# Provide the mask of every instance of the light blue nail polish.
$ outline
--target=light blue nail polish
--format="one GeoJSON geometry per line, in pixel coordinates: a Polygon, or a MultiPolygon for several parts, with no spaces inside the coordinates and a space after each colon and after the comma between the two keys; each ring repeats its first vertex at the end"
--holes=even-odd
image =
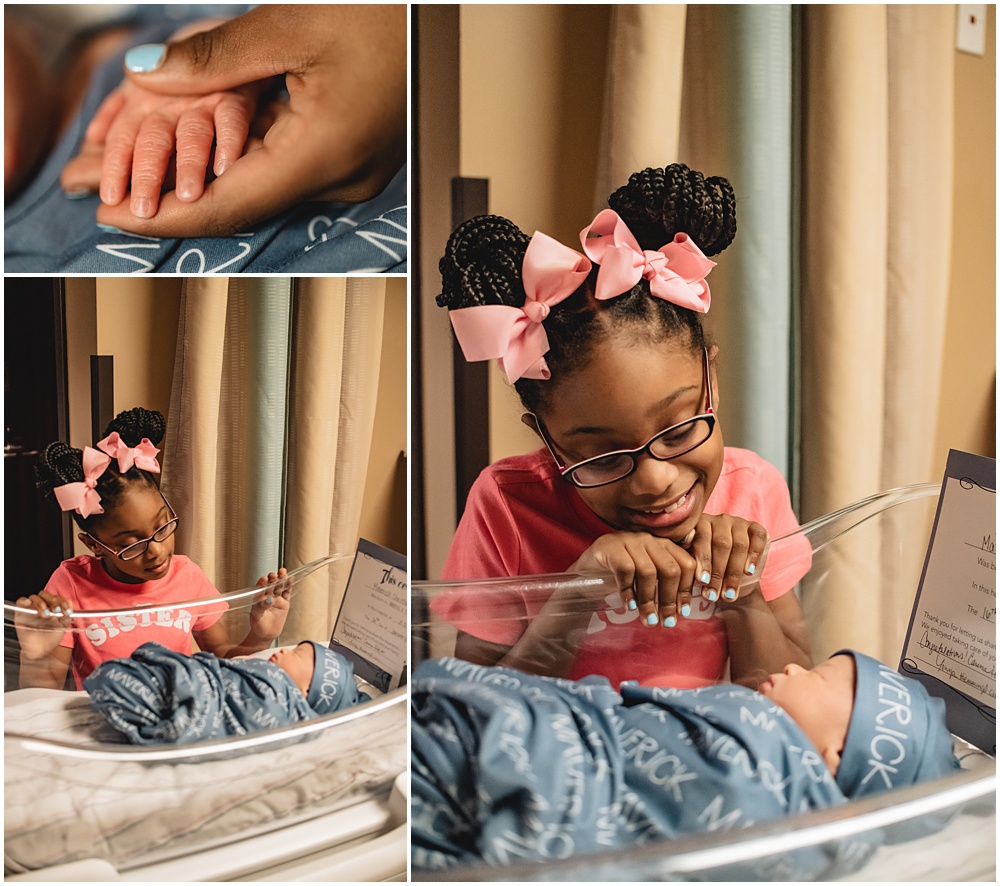
{"type": "Polygon", "coordinates": [[[716,601],[718,598],[718,592],[713,589],[708,589],[706,595],[709,601],[716,601]]]}
{"type": "Polygon", "coordinates": [[[686,618],[690,617],[691,609],[689,605],[685,604],[681,607],[681,615],[686,618]]]}
{"type": "Polygon", "coordinates": [[[751,563],[747,565],[746,570],[747,574],[751,575],[755,575],[756,568],[755,564],[751,563]]]}
{"type": "Polygon", "coordinates": [[[726,589],[723,594],[723,597],[727,600],[731,601],[736,599],[736,591],[732,589],[726,589]]]}
{"type": "Polygon", "coordinates": [[[664,628],[673,628],[676,624],[676,618],[673,616],[669,616],[664,618],[662,623],[664,628]]]}
{"type": "Polygon", "coordinates": [[[699,579],[702,584],[707,584],[711,581],[711,577],[708,571],[703,571],[699,579]]]}
{"type": "Polygon", "coordinates": [[[124,60],[125,67],[130,71],[136,73],[152,72],[161,66],[166,54],[166,44],[159,44],[144,44],[131,48],[126,52],[124,60]]]}
{"type": "Polygon", "coordinates": [[[52,611],[56,614],[62,614],[62,610],[61,606],[56,606],[52,611]]]}
{"type": "Polygon", "coordinates": [[[110,233],[127,235],[129,233],[117,227],[101,223],[97,223],[97,227],[101,230],[110,233]]]}
{"type": "Polygon", "coordinates": [[[87,189],[79,189],[81,190],[64,191],[64,197],[73,200],[80,200],[95,195],[94,191],[87,189]]]}
{"type": "Polygon", "coordinates": [[[646,618],[646,623],[651,626],[657,624],[657,617],[655,613],[650,613],[646,618]]]}
{"type": "Polygon", "coordinates": [[[272,596],[268,596],[265,601],[267,604],[271,604],[274,602],[274,598],[272,596]]]}
{"type": "Polygon", "coordinates": [[[633,599],[628,600],[628,609],[634,612],[637,608],[637,602],[633,599]]]}

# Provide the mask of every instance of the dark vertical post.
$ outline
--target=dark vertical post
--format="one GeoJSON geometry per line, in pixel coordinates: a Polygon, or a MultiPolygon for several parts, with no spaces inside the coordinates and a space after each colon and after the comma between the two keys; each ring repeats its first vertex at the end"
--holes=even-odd
{"type": "Polygon", "coordinates": [[[91,367],[91,404],[92,438],[95,442],[99,440],[103,431],[114,417],[114,389],[113,356],[91,355],[90,359],[91,367]]]}
{"type": "MultiPolygon", "coordinates": [[[[477,476],[489,464],[489,400],[488,383],[489,361],[470,363],[466,361],[456,340],[453,351],[454,387],[456,497],[456,518],[461,519],[468,493],[477,476]]],[[[489,184],[488,179],[456,177],[452,179],[452,229],[470,218],[488,212],[489,184]]]]}

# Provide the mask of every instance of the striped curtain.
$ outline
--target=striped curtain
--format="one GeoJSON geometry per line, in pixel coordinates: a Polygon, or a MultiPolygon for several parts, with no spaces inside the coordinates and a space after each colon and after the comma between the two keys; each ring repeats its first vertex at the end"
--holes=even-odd
{"type": "MultiPolygon", "coordinates": [[[[727,443],[752,448],[779,467],[790,481],[801,519],[808,520],[895,485],[931,480],[951,250],[941,231],[950,231],[954,7],[913,5],[764,5],[616,6],[597,198],[600,202],[635,169],[678,161],[733,181],[738,200],[739,235],[712,275],[713,305],[708,327],[720,348],[720,411],[727,443]],[[677,80],[678,52],[683,54],[682,76],[677,80]]],[[[870,548],[819,594],[805,584],[802,597],[818,656],[848,644],[891,662],[901,646],[900,614],[908,615],[917,575],[883,578],[883,555],[899,546],[888,529],[872,533],[870,548]]]]}
{"type": "MultiPolygon", "coordinates": [[[[164,459],[167,497],[181,517],[177,550],[193,558],[222,592],[243,588],[282,565],[291,569],[333,552],[350,553],[355,549],[377,396],[385,285],[384,279],[209,277],[185,279],[164,459]]],[[[347,578],[343,568],[325,571],[310,581],[326,583],[322,589],[300,587],[285,630],[288,637],[328,640],[347,578]]]]}

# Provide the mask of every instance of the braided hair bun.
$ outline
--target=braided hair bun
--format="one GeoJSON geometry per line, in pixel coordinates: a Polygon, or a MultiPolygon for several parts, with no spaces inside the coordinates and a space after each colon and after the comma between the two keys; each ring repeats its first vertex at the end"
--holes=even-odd
{"type": "Polygon", "coordinates": [[[732,243],[736,233],[736,203],[733,189],[729,181],[722,177],[705,178],[701,173],[679,163],[660,169],[648,168],[631,175],[627,184],[614,192],[608,199],[609,206],[621,216],[643,249],[656,250],[673,239],[679,231],[690,236],[706,256],[717,255],[732,243]]]}
{"type": "Polygon", "coordinates": [[[165,434],[166,424],[164,416],[158,411],[137,407],[118,414],[109,424],[104,432],[104,438],[113,432],[117,431],[124,442],[131,447],[137,446],[143,438],[148,438],[154,446],[158,446],[165,434]]]}
{"type": "Polygon", "coordinates": [[[495,304],[519,307],[524,305],[526,296],[521,277],[523,260],[530,238],[506,218],[494,215],[483,215],[472,218],[460,225],[449,238],[445,253],[439,263],[439,269],[442,276],[442,291],[436,298],[438,306],[454,309],[480,305],[495,304]]]}
{"type": "MultiPolygon", "coordinates": [[[[46,497],[56,502],[53,490],[57,487],[84,480],[83,452],[61,441],[48,444],[35,463],[36,487],[45,493],[46,497]]],[[[103,438],[116,430],[127,446],[135,447],[146,437],[155,447],[162,441],[167,426],[161,412],[135,408],[121,413],[106,427],[103,438]]],[[[158,487],[158,476],[134,466],[124,475],[119,472],[117,461],[113,459],[98,479],[96,488],[105,510],[113,506],[132,482],[152,487],[158,487]]],[[[90,529],[101,518],[99,513],[86,518],[74,511],[70,514],[83,529],[90,529]]]]}

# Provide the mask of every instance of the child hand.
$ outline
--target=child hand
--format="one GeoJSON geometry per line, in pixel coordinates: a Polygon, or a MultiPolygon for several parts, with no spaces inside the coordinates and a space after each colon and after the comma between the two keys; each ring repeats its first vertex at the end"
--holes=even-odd
{"type": "MultiPolygon", "coordinates": [[[[769,539],[768,531],[760,524],[729,515],[713,515],[703,514],[698,523],[690,550],[697,562],[695,581],[702,586],[702,593],[709,601],[734,602],[741,596],[741,585],[759,576],[769,539]]],[[[747,588],[751,588],[757,585],[755,580],[747,588]]]]}
{"type": "Polygon", "coordinates": [[[570,567],[569,572],[611,571],[614,576],[626,608],[637,611],[644,624],[671,627],[689,612],[697,562],[689,552],[673,542],[647,533],[619,531],[602,536],[570,567]]]}
{"type": "Polygon", "coordinates": [[[60,179],[65,192],[79,192],[98,187],[102,202],[113,207],[124,200],[131,182],[130,210],[135,216],[148,219],[157,213],[162,187],[174,182],[177,199],[193,203],[202,196],[210,168],[215,177],[221,174],[243,154],[261,83],[201,96],[166,96],[152,93],[126,80],[104,100],[88,127],[79,155],[67,164],[60,179]],[[171,170],[171,158],[176,152],[175,165],[171,170]]]}
{"type": "Polygon", "coordinates": [[[267,589],[258,596],[250,610],[250,623],[251,631],[260,638],[270,640],[278,636],[283,629],[290,605],[291,591],[294,585],[294,578],[287,578],[287,570],[283,567],[277,571],[261,577],[256,584],[258,588],[267,589]]]}
{"type": "Polygon", "coordinates": [[[17,607],[34,609],[33,614],[17,613],[14,620],[22,655],[26,659],[37,661],[46,658],[58,647],[70,625],[72,606],[65,598],[43,590],[37,594],[16,599],[17,607]]]}

